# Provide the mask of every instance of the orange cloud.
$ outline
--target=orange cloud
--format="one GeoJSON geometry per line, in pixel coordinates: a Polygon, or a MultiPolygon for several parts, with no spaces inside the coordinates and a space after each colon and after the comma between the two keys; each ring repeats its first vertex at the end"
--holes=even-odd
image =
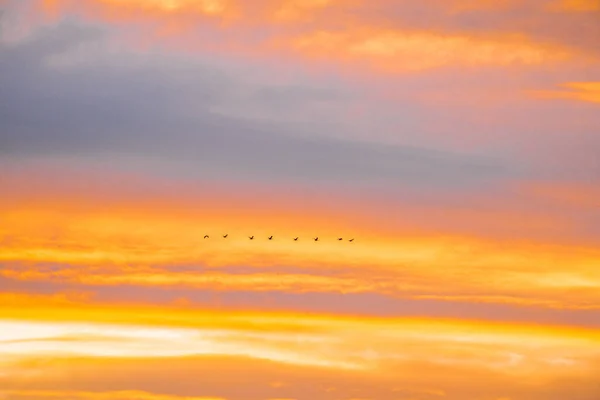
{"type": "Polygon", "coordinates": [[[539,98],[558,99],[565,99],[589,102],[600,103],[600,82],[570,82],[560,85],[564,88],[570,90],[556,90],[552,91],[548,90],[536,91],[530,92],[535,96],[539,98]]]}
{"type": "MultiPolygon", "coordinates": [[[[332,2],[328,0],[259,1],[254,8],[232,0],[174,1],[161,0],[147,1],[87,0],[77,4],[67,0],[47,0],[46,9],[55,14],[83,13],[89,19],[129,23],[150,20],[152,25],[137,42],[143,47],[166,43],[171,48],[189,52],[216,51],[230,51],[263,56],[267,53],[299,55],[304,58],[357,63],[374,67],[381,71],[406,72],[448,67],[471,67],[541,65],[572,60],[583,57],[577,50],[548,41],[535,40],[525,32],[507,29],[474,33],[466,29],[436,27],[430,30],[395,25],[359,17],[367,4],[357,1],[332,2]],[[197,17],[209,17],[230,22],[226,25],[212,26],[216,34],[234,35],[218,41],[218,45],[206,39],[205,35],[198,37],[194,31],[197,17]],[[247,42],[246,29],[277,28],[277,33],[257,42],[247,42]],[[316,18],[320,12],[316,27],[303,28],[299,35],[296,28],[316,18]]],[[[440,3],[436,6],[451,13],[467,11],[471,9],[509,8],[515,2],[473,2],[469,0],[448,4],[440,3]]],[[[384,1],[380,6],[386,9],[393,6],[384,1]]]]}
{"type": "Polygon", "coordinates": [[[220,397],[176,396],[157,394],[139,391],[98,392],[64,391],[53,391],[47,390],[45,391],[37,390],[0,391],[0,397],[4,400],[34,400],[57,399],[82,400],[131,400],[135,399],[152,400],[227,400],[220,397]]]}
{"type": "Polygon", "coordinates": [[[598,252],[578,251],[567,247],[513,244],[508,247],[476,238],[446,237],[433,234],[420,236],[354,231],[358,239],[353,243],[337,241],[335,231],[344,231],[343,225],[332,225],[332,219],[310,217],[313,225],[309,228],[286,226],[292,219],[261,215],[264,226],[251,224],[242,219],[227,217],[227,210],[179,216],[159,207],[126,212],[114,210],[61,213],[55,204],[53,212],[37,211],[32,207],[6,210],[0,214],[10,228],[4,228],[1,233],[13,239],[4,246],[0,260],[19,263],[16,269],[8,267],[1,273],[6,277],[28,280],[51,280],[107,285],[130,284],[151,285],[179,285],[203,288],[217,288],[231,285],[230,289],[353,292],[378,292],[387,294],[410,295],[432,291],[446,295],[464,295],[474,292],[485,281],[488,293],[479,297],[510,295],[518,302],[537,302],[567,307],[586,307],[599,300],[597,295],[583,291],[577,296],[561,292],[570,288],[595,288],[600,286],[600,276],[594,266],[598,259],[598,252]],[[257,274],[230,276],[224,272],[200,275],[145,267],[151,265],[195,264],[219,267],[246,265],[256,269],[257,274]],[[311,276],[296,275],[283,269],[277,273],[259,273],[261,266],[290,265],[306,269],[311,276]],[[35,264],[49,262],[63,264],[62,270],[45,271],[36,269],[35,264]],[[320,268],[337,271],[339,276],[325,276],[318,272],[320,268]],[[539,265],[547,265],[544,276],[538,276],[539,265]],[[311,238],[315,231],[321,236],[321,242],[314,242],[311,238]],[[457,280],[457,272],[470,272],[457,280]],[[297,243],[291,240],[296,234],[302,237],[297,243]],[[230,235],[226,240],[220,237],[226,230],[230,235]],[[272,242],[265,238],[270,234],[276,235],[272,242]],[[253,242],[247,239],[250,234],[257,236],[253,242]],[[207,232],[212,238],[202,239],[207,232]],[[440,289],[440,285],[453,290],[440,289]]]}
{"type": "MultiPolygon", "coordinates": [[[[309,398],[317,400],[344,399],[376,399],[387,400],[410,399],[429,400],[438,399],[459,400],[468,399],[474,391],[490,399],[500,400],[508,394],[512,400],[548,400],[547,393],[568,396],[576,386],[578,392],[593,398],[597,391],[593,370],[575,373],[566,366],[551,379],[535,373],[520,376],[470,367],[457,367],[450,365],[436,365],[425,362],[398,361],[387,366],[394,372],[387,374],[332,370],[285,365],[241,358],[196,357],[184,359],[128,359],[124,360],[79,358],[75,359],[58,359],[38,358],[37,363],[32,360],[18,364],[18,371],[23,373],[30,372],[29,385],[44,388],[51,387],[57,393],[74,392],[70,387],[76,386],[79,392],[89,393],[104,388],[135,387],[138,393],[159,393],[168,392],[170,396],[195,397],[205,395],[222,397],[232,400],[246,400],[249,393],[253,393],[256,399],[302,399],[309,398]],[[270,384],[275,379],[285,382],[286,386],[273,388],[270,384]],[[172,376],[177,376],[176,385],[172,376]]],[[[5,382],[13,392],[33,392],[32,388],[18,387],[18,383],[13,381],[5,382]]]]}
{"type": "Polygon", "coordinates": [[[461,12],[479,10],[487,10],[500,11],[508,9],[524,2],[521,0],[452,0],[450,1],[437,2],[438,7],[444,7],[445,3],[455,12],[461,12]]]}
{"type": "Polygon", "coordinates": [[[46,12],[56,15],[64,13],[73,10],[89,10],[109,18],[118,16],[123,17],[129,17],[145,15],[164,15],[186,13],[198,14],[210,16],[221,16],[235,4],[232,0],[87,0],[74,2],[70,0],[42,0],[42,6],[46,12]]]}
{"type": "MultiPolygon", "coordinates": [[[[1,275],[6,278],[23,281],[49,281],[87,286],[104,286],[183,287],[213,290],[225,290],[339,293],[377,293],[394,297],[419,299],[432,298],[447,300],[587,309],[597,307],[600,302],[600,273],[596,267],[600,256],[596,248],[557,242],[552,244],[543,241],[525,242],[491,236],[485,237],[441,230],[435,225],[427,229],[409,219],[420,209],[410,205],[389,207],[389,212],[406,215],[397,226],[384,211],[379,217],[365,214],[370,205],[336,209],[273,197],[265,193],[249,200],[238,194],[211,188],[211,197],[170,188],[168,193],[177,193],[178,199],[124,191],[97,184],[93,190],[82,193],[65,183],[48,188],[34,183],[31,176],[22,187],[7,176],[6,187],[8,195],[0,200],[0,235],[4,237],[0,259],[4,264],[1,275]],[[177,271],[168,266],[193,265],[216,268],[213,272],[177,271]],[[228,267],[247,266],[251,271],[232,274],[228,267]],[[45,267],[49,262],[59,267],[50,269],[45,267]],[[315,236],[322,238],[318,243],[311,239],[315,236]],[[274,234],[273,242],[265,239],[274,234]],[[220,236],[229,233],[227,240],[220,236]],[[298,243],[291,239],[300,236],[298,243]],[[356,238],[352,244],[346,240],[356,238]]],[[[508,210],[494,214],[512,229],[523,229],[536,221],[508,210]]],[[[464,225],[480,218],[475,212],[459,211],[452,221],[464,225]]],[[[448,218],[454,211],[429,209],[424,211],[432,219],[448,218]]],[[[486,222],[488,231],[495,227],[496,221],[489,218],[486,222]]],[[[560,226],[558,220],[548,219],[547,226],[560,226]]]]}
{"type": "Polygon", "coordinates": [[[315,13],[330,8],[338,8],[353,4],[359,4],[362,2],[358,0],[353,1],[351,0],[336,1],[328,0],[285,0],[281,1],[272,2],[272,11],[270,11],[271,17],[274,21],[278,23],[307,21],[311,20],[315,13]]]}
{"type": "MultiPolygon", "coordinates": [[[[391,297],[418,300],[424,299],[472,303],[507,304],[565,309],[598,309],[597,278],[591,274],[552,272],[538,280],[532,274],[520,274],[512,279],[518,279],[519,286],[510,288],[500,282],[510,274],[505,271],[495,271],[488,276],[499,282],[488,284],[485,292],[477,290],[478,279],[463,280],[451,282],[451,277],[444,273],[420,272],[415,268],[408,268],[403,271],[385,271],[385,266],[371,266],[368,271],[361,272],[357,267],[345,264],[345,272],[342,265],[312,264],[310,272],[299,274],[287,272],[282,267],[280,271],[260,272],[260,268],[250,261],[249,266],[256,268],[257,272],[235,273],[206,271],[190,272],[173,271],[168,268],[120,267],[104,263],[93,266],[82,264],[50,270],[21,264],[13,266],[8,262],[0,276],[17,281],[49,282],[77,285],[84,291],[88,287],[129,285],[138,287],[180,289],[190,288],[214,291],[235,292],[329,293],[338,294],[375,293],[391,297]],[[335,269],[335,275],[325,275],[318,273],[320,268],[335,269]],[[569,290],[577,289],[577,294],[570,294],[569,290]],[[435,290],[436,294],[427,294],[435,290]]],[[[76,297],[91,298],[88,294],[82,293],[76,297]]],[[[479,273],[479,269],[473,269],[471,273],[479,273]]]]}
{"type": "Polygon", "coordinates": [[[550,7],[554,10],[574,12],[587,12],[600,11],[600,3],[596,0],[560,0],[555,2],[551,3],[550,7]]]}
{"type": "Polygon", "coordinates": [[[357,61],[364,60],[384,69],[414,71],[447,66],[470,66],[527,64],[536,64],[568,58],[568,52],[548,46],[536,44],[523,37],[510,37],[490,38],[462,35],[412,31],[387,31],[367,30],[351,32],[324,32],[313,33],[293,40],[291,45],[308,56],[335,57],[357,61]]]}
{"type": "Polygon", "coordinates": [[[264,0],[254,1],[251,5],[238,0],[83,0],[76,2],[69,0],[43,0],[42,8],[46,14],[55,16],[63,14],[80,13],[89,18],[121,22],[134,21],[138,22],[147,21],[159,22],[165,25],[159,29],[164,33],[168,32],[180,34],[193,29],[193,20],[199,17],[207,17],[222,21],[231,21],[238,25],[250,26],[254,25],[267,24],[295,23],[308,21],[315,12],[329,8],[338,7],[343,4],[339,2],[334,3],[329,0],[264,0]]]}

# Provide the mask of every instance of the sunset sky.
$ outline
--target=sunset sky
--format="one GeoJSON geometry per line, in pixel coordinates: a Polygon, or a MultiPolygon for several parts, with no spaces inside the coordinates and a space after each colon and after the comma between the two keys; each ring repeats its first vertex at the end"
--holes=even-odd
{"type": "Polygon", "coordinates": [[[0,400],[600,400],[600,0],[0,0],[0,400]]]}

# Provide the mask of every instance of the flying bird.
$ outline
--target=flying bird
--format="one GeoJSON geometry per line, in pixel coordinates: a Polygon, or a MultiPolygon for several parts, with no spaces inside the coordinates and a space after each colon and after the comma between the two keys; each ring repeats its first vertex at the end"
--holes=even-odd
{"type": "Polygon", "coordinates": [[[209,235],[205,235],[204,238],[205,239],[209,238],[209,235]]]}
{"type": "Polygon", "coordinates": [[[254,236],[249,236],[249,239],[252,240],[254,239],[254,236]]]}
{"type": "Polygon", "coordinates": [[[292,240],[296,241],[300,238],[298,237],[296,237],[292,240]]]}
{"type": "Polygon", "coordinates": [[[314,237],[314,241],[318,241],[319,239],[317,236],[315,239],[314,237]]]}
{"type": "Polygon", "coordinates": [[[350,239],[349,242],[353,242],[354,241],[354,237],[353,239],[350,239]]]}
{"type": "Polygon", "coordinates": [[[271,240],[273,239],[273,236],[269,236],[268,239],[271,240]]]}
{"type": "Polygon", "coordinates": [[[222,236],[224,237],[222,238],[227,238],[228,236],[228,234],[226,234],[222,236]]]}
{"type": "Polygon", "coordinates": [[[340,237],[339,239],[338,237],[338,241],[342,241],[344,239],[340,237]]]}

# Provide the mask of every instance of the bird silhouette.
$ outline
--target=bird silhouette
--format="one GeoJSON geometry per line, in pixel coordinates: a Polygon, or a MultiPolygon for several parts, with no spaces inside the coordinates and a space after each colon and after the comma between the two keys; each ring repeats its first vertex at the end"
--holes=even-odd
{"type": "Polygon", "coordinates": [[[353,239],[350,239],[349,242],[353,242],[354,241],[354,237],[353,239]]]}
{"type": "Polygon", "coordinates": [[[344,239],[340,237],[339,239],[338,237],[338,241],[342,241],[344,239]]]}
{"type": "Polygon", "coordinates": [[[222,236],[224,237],[222,238],[227,238],[228,236],[228,234],[226,234],[222,236]]]}
{"type": "Polygon", "coordinates": [[[315,239],[314,237],[314,241],[318,241],[319,239],[317,236],[315,239]]]}
{"type": "Polygon", "coordinates": [[[269,236],[268,239],[271,240],[273,239],[273,236],[269,236]]]}
{"type": "Polygon", "coordinates": [[[292,240],[297,241],[298,241],[298,239],[300,238],[296,237],[292,240]]]}
{"type": "Polygon", "coordinates": [[[252,240],[254,239],[254,236],[249,236],[249,239],[252,240]]]}
{"type": "Polygon", "coordinates": [[[209,238],[209,235],[205,235],[204,238],[205,239],[209,238]]]}

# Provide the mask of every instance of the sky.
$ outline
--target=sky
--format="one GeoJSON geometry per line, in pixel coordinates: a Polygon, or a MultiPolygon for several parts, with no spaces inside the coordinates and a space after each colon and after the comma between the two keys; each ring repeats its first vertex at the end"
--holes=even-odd
{"type": "Polygon", "coordinates": [[[600,399],[600,4],[595,0],[0,0],[0,400],[595,400],[600,399]]]}

